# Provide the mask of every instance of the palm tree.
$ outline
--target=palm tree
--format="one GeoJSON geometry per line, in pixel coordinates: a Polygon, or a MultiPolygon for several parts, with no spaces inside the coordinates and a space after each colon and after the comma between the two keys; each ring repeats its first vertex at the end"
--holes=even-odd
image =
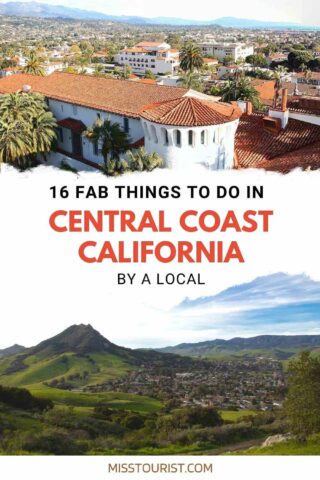
{"type": "Polygon", "coordinates": [[[282,86],[283,78],[285,74],[288,70],[287,68],[281,65],[280,65],[276,67],[276,68],[273,75],[273,79],[275,80],[275,93],[273,103],[273,107],[276,108],[277,106],[278,100],[282,86]]]}
{"type": "Polygon", "coordinates": [[[185,72],[192,72],[195,70],[199,70],[203,65],[203,58],[200,51],[199,47],[193,42],[186,42],[183,46],[181,50],[179,55],[180,63],[180,68],[185,72]]]}
{"type": "Polygon", "coordinates": [[[41,76],[45,76],[45,71],[43,67],[40,62],[39,58],[34,51],[31,51],[28,60],[26,64],[22,69],[23,73],[28,73],[26,74],[41,76]]]}
{"type": "Polygon", "coordinates": [[[203,83],[202,83],[200,75],[194,72],[187,72],[182,74],[178,81],[179,85],[180,85],[189,89],[191,89],[199,91],[203,91],[203,83]]]}
{"type": "Polygon", "coordinates": [[[0,120],[0,166],[2,162],[3,163],[16,164],[21,167],[21,161],[32,153],[31,139],[29,135],[21,135],[21,129],[19,123],[13,123],[9,124],[0,120]]]}
{"type": "Polygon", "coordinates": [[[101,120],[99,119],[94,123],[92,127],[88,128],[83,134],[91,143],[101,145],[101,150],[104,160],[104,164],[103,168],[106,173],[111,175],[115,173],[122,161],[120,159],[120,154],[126,151],[129,145],[129,138],[126,132],[122,129],[118,123],[112,123],[110,119],[101,120]]]}
{"type": "Polygon", "coordinates": [[[251,84],[250,80],[246,76],[241,78],[232,80],[228,80],[224,86],[221,90],[222,101],[228,102],[240,100],[251,101],[255,108],[260,108],[261,106],[258,92],[251,84]]]}
{"type": "Polygon", "coordinates": [[[35,93],[30,93],[18,92],[11,94],[5,94],[0,97],[0,162],[10,163],[21,168],[26,168],[36,163],[36,158],[38,154],[44,155],[50,151],[56,138],[56,122],[51,112],[49,112],[42,96],[35,93]]]}
{"type": "Polygon", "coordinates": [[[56,121],[50,111],[42,110],[39,114],[34,117],[33,123],[33,127],[31,131],[33,151],[44,155],[50,151],[52,146],[56,139],[56,132],[55,130],[57,126],[56,121]]]}
{"type": "Polygon", "coordinates": [[[97,64],[96,66],[95,64],[94,71],[94,76],[98,76],[99,77],[104,76],[104,66],[101,64],[97,64]]]}
{"type": "Polygon", "coordinates": [[[146,150],[141,146],[136,152],[128,151],[127,154],[129,162],[129,166],[131,170],[136,171],[151,171],[163,165],[163,161],[161,157],[155,152],[150,154],[146,152],[146,150]]]}

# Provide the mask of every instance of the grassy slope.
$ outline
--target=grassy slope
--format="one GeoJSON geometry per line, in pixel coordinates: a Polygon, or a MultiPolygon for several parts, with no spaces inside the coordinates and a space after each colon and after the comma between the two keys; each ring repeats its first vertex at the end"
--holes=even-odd
{"type": "Polygon", "coordinates": [[[262,448],[252,448],[245,451],[241,451],[241,455],[320,455],[320,433],[315,435],[311,436],[305,444],[300,444],[293,440],[273,445],[273,446],[262,448]]]}
{"type": "Polygon", "coordinates": [[[66,378],[70,375],[88,373],[87,378],[73,381],[75,389],[88,385],[99,384],[109,379],[124,375],[134,367],[123,359],[112,354],[94,353],[87,356],[76,355],[72,353],[65,354],[54,356],[47,359],[42,359],[36,356],[27,357],[24,362],[28,368],[9,374],[3,374],[6,370],[17,357],[13,356],[8,359],[0,360],[0,384],[27,388],[33,394],[39,397],[52,399],[56,405],[70,405],[85,408],[92,408],[97,405],[106,405],[112,408],[144,412],[156,411],[162,408],[162,403],[158,400],[137,395],[114,392],[96,393],[86,393],[59,389],[46,386],[43,382],[47,382],[56,379],[66,378]]]}
{"type": "Polygon", "coordinates": [[[55,356],[46,359],[42,359],[35,356],[29,357],[23,362],[28,368],[9,374],[5,374],[6,370],[15,357],[0,362],[0,383],[9,386],[27,386],[46,381],[50,381],[71,375],[78,374],[83,375],[84,371],[89,373],[85,380],[78,380],[75,386],[81,386],[99,383],[118,376],[123,375],[129,371],[132,367],[131,365],[115,355],[94,353],[87,356],[82,356],[69,353],[64,354],[55,356]]]}
{"type": "Polygon", "coordinates": [[[222,410],[224,411],[220,411],[221,417],[224,419],[222,420],[226,420],[234,422],[244,417],[256,415],[257,413],[256,411],[250,410],[246,410],[234,411],[222,410]]]}
{"type": "Polygon", "coordinates": [[[100,405],[105,405],[111,408],[127,410],[151,412],[159,410],[162,406],[161,402],[153,398],[132,394],[117,392],[88,393],[76,392],[52,388],[43,388],[43,385],[35,385],[29,387],[30,392],[34,395],[41,398],[48,398],[54,401],[55,404],[60,405],[69,405],[79,407],[94,407],[100,405]]]}

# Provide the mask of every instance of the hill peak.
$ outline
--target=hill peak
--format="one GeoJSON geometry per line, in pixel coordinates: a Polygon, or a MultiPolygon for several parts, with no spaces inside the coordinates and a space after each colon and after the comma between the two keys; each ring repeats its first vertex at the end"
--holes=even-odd
{"type": "Polygon", "coordinates": [[[25,351],[25,347],[22,346],[17,344],[16,344],[4,349],[0,349],[0,357],[8,356],[18,354],[16,353],[21,353],[24,349],[25,351]]]}
{"type": "Polygon", "coordinates": [[[29,351],[30,354],[57,354],[69,352],[82,354],[98,352],[118,353],[118,350],[122,348],[115,345],[104,337],[89,324],[74,324],[69,327],[57,335],[46,340],[33,347],[29,351]]]}

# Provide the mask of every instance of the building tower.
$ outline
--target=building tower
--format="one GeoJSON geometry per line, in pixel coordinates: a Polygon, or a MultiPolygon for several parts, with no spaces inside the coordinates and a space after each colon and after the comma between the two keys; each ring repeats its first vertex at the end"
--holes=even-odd
{"type": "Polygon", "coordinates": [[[164,159],[166,168],[184,168],[197,164],[203,165],[213,170],[230,169],[234,167],[234,151],[235,135],[242,112],[237,105],[199,99],[187,96],[178,99],[167,101],[146,106],[140,114],[145,138],[145,146],[147,153],[156,152],[164,159]]]}

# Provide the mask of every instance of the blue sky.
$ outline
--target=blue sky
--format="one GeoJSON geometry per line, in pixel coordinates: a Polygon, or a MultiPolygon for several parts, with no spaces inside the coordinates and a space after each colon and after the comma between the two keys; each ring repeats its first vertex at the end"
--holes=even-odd
{"type": "Polygon", "coordinates": [[[192,325],[197,332],[207,332],[208,339],[220,337],[227,338],[234,336],[247,336],[263,334],[320,334],[320,282],[316,282],[304,275],[287,275],[283,273],[278,273],[271,275],[257,278],[251,282],[232,287],[216,295],[207,297],[201,297],[191,301],[186,300],[177,307],[174,311],[184,325],[192,325]]]}
{"type": "MultiPolygon", "coordinates": [[[[163,0],[160,2],[153,2],[149,0],[101,0],[90,1],[86,0],[46,0],[37,0],[43,3],[58,4],[62,4],[69,7],[75,7],[99,11],[110,14],[119,15],[133,15],[150,17],[161,16],[179,17],[191,19],[212,19],[224,16],[233,16],[261,20],[294,22],[312,25],[320,24],[320,2],[313,0],[242,0],[241,2],[237,0],[230,0],[227,2],[212,2],[212,0],[198,0],[195,2],[188,2],[180,0],[163,0]]],[[[6,2],[0,0],[1,4],[6,2]]]]}

